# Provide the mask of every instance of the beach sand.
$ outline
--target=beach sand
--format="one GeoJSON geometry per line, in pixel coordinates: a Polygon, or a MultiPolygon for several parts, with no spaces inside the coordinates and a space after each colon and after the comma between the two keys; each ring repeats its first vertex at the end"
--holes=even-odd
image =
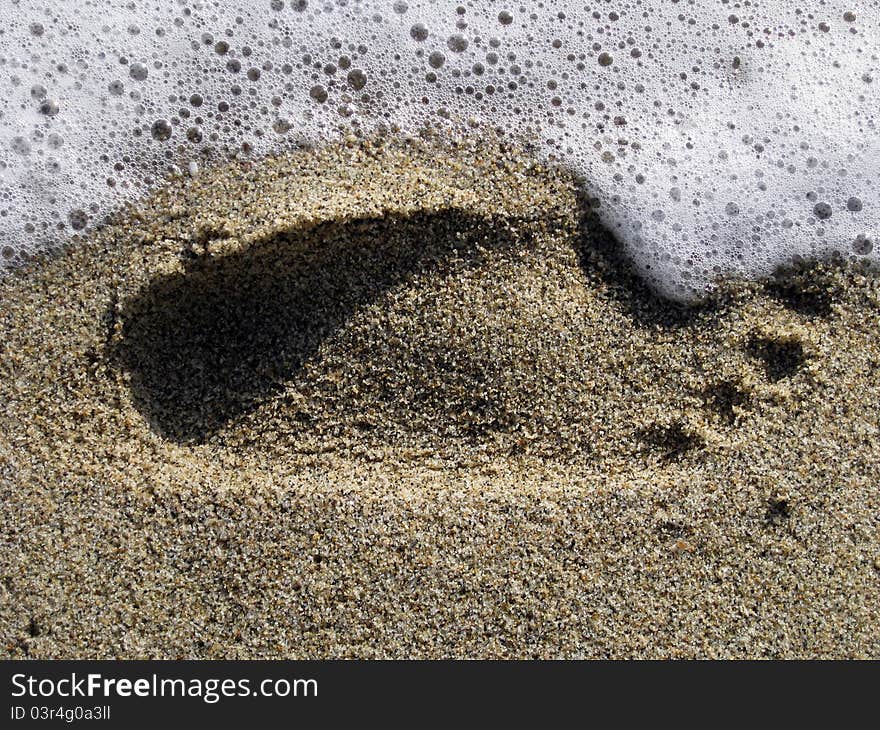
{"type": "Polygon", "coordinates": [[[629,273],[564,172],[535,162],[524,149],[498,141],[350,142],[231,165],[181,179],[61,253],[0,280],[0,634],[4,655],[17,658],[634,657],[880,657],[880,284],[851,265],[817,264],[762,283],[727,282],[705,303],[691,308],[660,301],[629,273]]]}

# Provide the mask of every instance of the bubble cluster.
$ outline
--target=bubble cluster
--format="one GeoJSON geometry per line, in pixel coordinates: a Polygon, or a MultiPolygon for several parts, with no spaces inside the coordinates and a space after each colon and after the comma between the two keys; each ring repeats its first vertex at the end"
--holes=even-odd
{"type": "Polygon", "coordinates": [[[684,300],[700,295],[718,275],[760,276],[791,260],[835,254],[876,263],[880,197],[880,83],[880,0],[809,0],[805,6],[781,0],[636,0],[518,4],[428,0],[254,0],[7,0],[0,9],[0,171],[1,267],[11,266],[93,224],[172,174],[194,174],[206,164],[285,150],[303,144],[378,133],[416,134],[425,127],[488,128],[532,140],[541,157],[566,165],[582,179],[599,220],[620,240],[642,275],[661,293],[684,300]]]}

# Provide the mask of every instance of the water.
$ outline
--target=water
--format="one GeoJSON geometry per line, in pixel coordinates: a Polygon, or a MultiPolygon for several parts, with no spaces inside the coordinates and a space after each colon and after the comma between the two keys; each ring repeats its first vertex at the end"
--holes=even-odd
{"type": "Polygon", "coordinates": [[[427,125],[464,130],[488,127],[535,141],[538,156],[562,162],[583,178],[603,223],[617,236],[640,272],[659,292],[677,299],[697,298],[720,275],[760,276],[797,259],[834,255],[877,262],[880,212],[878,109],[880,105],[880,2],[757,2],[645,0],[610,2],[497,3],[264,0],[250,3],[92,0],[6,0],[0,21],[0,260],[7,266],[93,225],[125,201],[137,198],[172,172],[196,174],[206,165],[236,156],[253,157],[349,134],[415,134],[427,125]]]}

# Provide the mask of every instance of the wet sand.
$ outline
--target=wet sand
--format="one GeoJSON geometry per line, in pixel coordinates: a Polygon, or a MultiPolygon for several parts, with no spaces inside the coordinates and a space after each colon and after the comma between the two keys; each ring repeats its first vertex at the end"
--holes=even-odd
{"type": "Polygon", "coordinates": [[[0,521],[0,636],[7,657],[255,658],[330,657],[880,657],[880,287],[877,278],[840,264],[815,265],[762,283],[726,283],[702,306],[687,308],[658,300],[630,274],[585,211],[572,179],[501,142],[356,143],[213,170],[174,184],[69,250],[0,281],[0,521]]]}

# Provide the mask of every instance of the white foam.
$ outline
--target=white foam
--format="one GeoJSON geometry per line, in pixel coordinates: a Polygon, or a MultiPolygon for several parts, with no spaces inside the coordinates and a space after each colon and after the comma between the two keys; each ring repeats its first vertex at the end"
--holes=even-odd
{"type": "Polygon", "coordinates": [[[511,3],[477,2],[223,1],[7,0],[0,11],[0,260],[12,265],[23,254],[56,244],[159,181],[172,169],[187,171],[232,154],[264,154],[304,140],[316,142],[337,137],[345,125],[369,132],[394,125],[409,133],[426,124],[480,122],[540,139],[540,153],[561,160],[579,173],[600,203],[599,216],[627,248],[641,273],[662,293],[685,300],[701,293],[719,273],[759,276],[792,259],[832,254],[877,262],[880,213],[880,138],[877,127],[880,80],[880,1],[809,0],[802,8],[783,0],[740,2],[719,0],[511,3]]]}

